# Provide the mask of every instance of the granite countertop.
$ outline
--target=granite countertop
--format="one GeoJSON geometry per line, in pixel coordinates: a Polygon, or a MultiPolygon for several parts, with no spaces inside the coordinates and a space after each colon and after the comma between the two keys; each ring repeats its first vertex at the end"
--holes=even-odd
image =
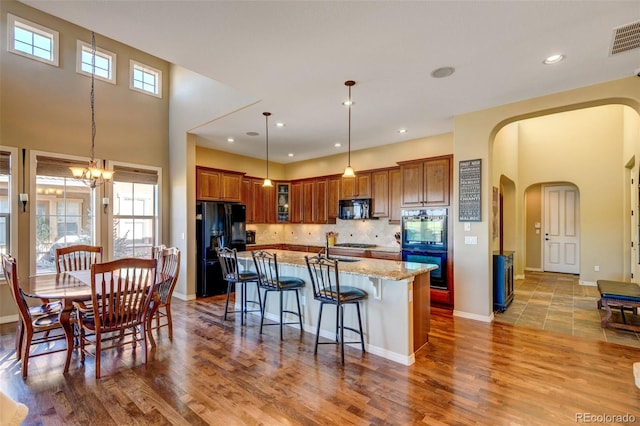
{"type": "MultiPolygon", "coordinates": [[[[364,258],[358,258],[357,262],[339,262],[339,272],[344,273],[391,280],[403,280],[436,269],[438,265],[399,261],[364,258]]],[[[269,252],[275,253],[279,264],[283,264],[297,266],[306,268],[305,256],[310,256],[314,255],[310,253],[282,250],[269,250],[269,252]]],[[[237,252],[237,258],[247,260],[252,259],[251,251],[237,252]]]]}

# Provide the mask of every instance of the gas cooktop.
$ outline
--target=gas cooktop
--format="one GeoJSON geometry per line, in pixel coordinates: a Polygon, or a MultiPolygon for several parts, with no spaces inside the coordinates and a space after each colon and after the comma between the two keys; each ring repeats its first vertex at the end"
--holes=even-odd
{"type": "Polygon", "coordinates": [[[336,246],[334,247],[339,247],[358,248],[372,248],[377,246],[374,244],[351,243],[338,243],[334,245],[336,246]]]}

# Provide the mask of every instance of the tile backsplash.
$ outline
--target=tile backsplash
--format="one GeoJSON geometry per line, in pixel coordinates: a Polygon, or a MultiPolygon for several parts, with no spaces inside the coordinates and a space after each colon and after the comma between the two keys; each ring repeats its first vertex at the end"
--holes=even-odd
{"type": "Polygon", "coordinates": [[[271,244],[280,243],[314,245],[324,246],[325,242],[325,233],[331,231],[337,234],[336,243],[354,243],[373,244],[384,247],[398,247],[394,236],[395,232],[400,231],[400,225],[389,224],[387,218],[376,220],[343,220],[337,219],[336,225],[304,224],[247,224],[247,230],[256,230],[256,244],[271,244]]]}

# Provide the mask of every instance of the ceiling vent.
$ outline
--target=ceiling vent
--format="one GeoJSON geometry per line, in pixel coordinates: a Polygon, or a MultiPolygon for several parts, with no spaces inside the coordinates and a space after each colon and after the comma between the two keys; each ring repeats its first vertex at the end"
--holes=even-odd
{"type": "Polygon", "coordinates": [[[640,48],[640,21],[637,21],[614,29],[613,40],[610,54],[613,55],[629,51],[635,49],[640,48]]]}

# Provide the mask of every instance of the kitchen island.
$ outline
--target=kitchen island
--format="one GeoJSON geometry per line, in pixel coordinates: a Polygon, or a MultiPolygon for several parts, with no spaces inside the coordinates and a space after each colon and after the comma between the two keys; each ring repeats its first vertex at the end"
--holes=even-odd
{"type": "MultiPolygon", "coordinates": [[[[362,303],[362,318],[367,352],[407,365],[413,364],[415,360],[415,352],[428,342],[430,318],[430,301],[429,274],[431,270],[436,269],[436,265],[399,261],[352,257],[351,261],[339,261],[340,284],[360,288],[368,293],[368,298],[362,303]]],[[[312,286],[304,257],[314,254],[285,250],[268,250],[277,254],[280,275],[301,277],[306,283],[300,294],[303,314],[303,325],[305,332],[316,333],[319,302],[314,300],[312,286]]],[[[331,340],[335,339],[335,316],[328,313],[323,316],[320,336],[331,340]]],[[[255,271],[251,251],[237,253],[240,266],[255,271]]],[[[269,302],[265,315],[267,319],[278,320],[278,303],[274,297],[269,302]]],[[[345,314],[345,325],[355,325],[357,320],[355,309],[346,309],[345,314]]],[[[295,310],[295,295],[287,294],[285,298],[285,309],[295,310]]],[[[354,340],[355,335],[345,329],[345,341],[354,340]]]]}

